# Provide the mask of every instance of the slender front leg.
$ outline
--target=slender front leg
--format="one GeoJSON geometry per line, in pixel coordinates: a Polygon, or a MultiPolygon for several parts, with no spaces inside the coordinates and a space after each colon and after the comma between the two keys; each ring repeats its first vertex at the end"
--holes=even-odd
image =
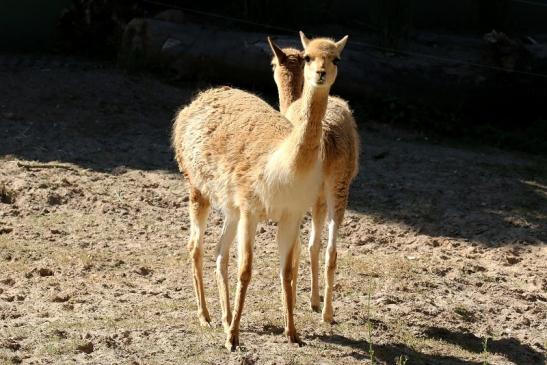
{"type": "Polygon", "coordinates": [[[309,240],[308,250],[309,250],[311,273],[311,300],[310,304],[313,311],[318,312],[320,311],[319,282],[319,256],[321,245],[321,233],[325,224],[326,214],[326,204],[323,192],[321,192],[312,209],[312,228],[309,240]]]}
{"type": "Polygon", "coordinates": [[[225,347],[233,352],[239,345],[239,326],[244,304],[246,292],[251,278],[252,270],[253,248],[253,244],[256,231],[257,222],[255,217],[251,216],[246,212],[241,212],[237,230],[238,242],[238,281],[235,299],[233,316],[230,327],[228,331],[225,347]]]}
{"type": "Polygon", "coordinates": [[[329,192],[327,197],[329,228],[329,234],[327,247],[325,255],[325,284],[324,305],[322,313],[322,321],[330,323],[333,321],[333,297],[334,277],[337,265],[337,251],[336,242],[339,228],[343,220],[349,192],[349,186],[346,184],[339,184],[337,188],[329,192]]]}
{"type": "Polygon", "coordinates": [[[294,250],[294,246],[297,238],[300,221],[299,217],[285,216],[278,222],[278,234],[277,238],[280,257],[280,276],[282,285],[285,320],[285,332],[290,343],[295,343],[302,345],[297,333],[294,323],[293,291],[291,287],[292,274],[294,262],[293,260],[294,250]]]}
{"type": "Polygon", "coordinates": [[[329,235],[327,248],[325,254],[325,267],[324,272],[325,278],[324,301],[324,305],[322,313],[322,320],[329,323],[333,321],[333,292],[334,276],[336,268],[337,254],[336,241],[336,237],[338,229],[338,226],[333,219],[329,219],[329,235]]]}
{"type": "Polygon", "coordinates": [[[202,262],[203,250],[203,241],[209,210],[209,202],[206,198],[202,196],[201,192],[191,186],[190,191],[189,213],[191,225],[188,247],[192,260],[192,267],[194,288],[196,296],[198,309],[197,311],[199,320],[202,326],[206,326],[210,325],[210,316],[208,312],[205,297],[203,282],[202,262]]]}
{"type": "Polygon", "coordinates": [[[229,253],[231,245],[235,236],[239,217],[239,213],[236,211],[230,211],[225,217],[225,218],[220,239],[216,249],[216,275],[220,301],[222,310],[222,322],[225,333],[228,333],[232,319],[232,314],[230,306],[228,278],[228,273],[229,253]]]}
{"type": "Polygon", "coordinates": [[[292,261],[293,263],[291,285],[292,292],[293,308],[296,306],[296,296],[297,296],[296,292],[298,276],[299,268],[299,262],[301,250],[301,243],[299,235],[297,233],[297,238],[293,248],[292,261]]]}

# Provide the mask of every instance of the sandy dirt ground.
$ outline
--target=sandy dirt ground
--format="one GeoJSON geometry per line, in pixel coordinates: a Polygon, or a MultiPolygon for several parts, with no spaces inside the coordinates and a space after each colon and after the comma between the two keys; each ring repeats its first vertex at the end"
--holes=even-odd
{"type": "MultiPolygon", "coordinates": [[[[196,315],[189,260],[185,245],[188,234],[187,197],[184,181],[176,169],[169,143],[171,118],[178,107],[188,102],[197,89],[195,85],[175,87],[146,76],[128,75],[112,67],[90,63],[22,65],[0,68],[0,363],[47,364],[81,363],[90,364],[352,364],[363,363],[410,364],[501,364],[538,365],[545,364],[547,340],[547,159],[486,148],[443,145],[366,120],[359,120],[362,145],[360,173],[352,188],[350,205],[340,237],[335,292],[335,324],[321,324],[320,315],[309,310],[309,265],[305,247],[302,255],[295,323],[306,345],[302,349],[288,345],[283,335],[278,261],[274,224],[261,224],[258,229],[252,278],[241,325],[241,350],[232,354],[225,350],[214,270],[214,248],[223,221],[218,213],[212,213],[206,233],[205,274],[206,293],[214,328],[200,328],[196,315]]],[[[235,288],[236,247],[232,247],[231,282],[235,288]]],[[[303,243],[307,241],[310,221],[307,217],[302,230],[303,243]]]]}

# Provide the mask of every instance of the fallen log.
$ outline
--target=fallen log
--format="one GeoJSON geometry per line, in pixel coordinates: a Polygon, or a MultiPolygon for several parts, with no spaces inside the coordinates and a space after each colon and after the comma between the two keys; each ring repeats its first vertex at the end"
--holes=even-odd
{"type": "MultiPolygon", "coordinates": [[[[394,97],[402,101],[421,102],[449,112],[478,111],[482,113],[486,110],[496,112],[487,118],[494,118],[498,115],[514,118],[503,109],[514,100],[518,100],[519,106],[527,111],[542,109],[543,101],[547,96],[546,79],[512,69],[505,70],[495,63],[489,65],[483,56],[486,48],[490,46],[480,37],[459,37],[423,33],[401,51],[391,52],[375,48],[371,41],[361,34],[351,35],[340,65],[338,78],[331,93],[350,99],[354,105],[369,96],[394,97]]],[[[271,53],[264,33],[239,31],[212,24],[200,24],[189,22],[176,23],[157,19],[133,19],[126,28],[120,52],[120,61],[123,65],[167,68],[173,70],[178,78],[197,80],[204,86],[215,84],[227,84],[257,90],[267,90],[275,95],[275,90],[270,67],[271,53]]],[[[533,65],[535,69],[547,74],[547,58],[544,45],[528,46],[526,65],[533,65]]],[[[279,45],[301,48],[296,34],[273,37],[279,45]]],[[[535,70],[527,67],[526,72],[535,70]]]]}

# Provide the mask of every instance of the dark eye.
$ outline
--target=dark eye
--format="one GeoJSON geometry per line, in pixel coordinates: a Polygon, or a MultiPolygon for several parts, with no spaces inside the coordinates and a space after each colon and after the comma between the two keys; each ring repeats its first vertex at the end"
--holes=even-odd
{"type": "Polygon", "coordinates": [[[333,64],[335,65],[339,65],[337,64],[341,61],[340,60],[339,58],[335,58],[334,60],[333,58],[333,64]]]}
{"type": "Polygon", "coordinates": [[[307,63],[309,63],[311,59],[310,60],[310,56],[306,55],[304,57],[304,61],[307,63]]]}

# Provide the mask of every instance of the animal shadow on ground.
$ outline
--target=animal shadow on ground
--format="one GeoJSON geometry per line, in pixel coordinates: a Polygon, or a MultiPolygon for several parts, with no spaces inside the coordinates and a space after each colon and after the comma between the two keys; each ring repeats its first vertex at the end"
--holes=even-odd
{"type": "Polygon", "coordinates": [[[419,233],[434,237],[449,237],[477,242],[486,247],[496,247],[516,244],[535,245],[547,242],[547,163],[543,157],[516,154],[492,149],[455,148],[417,141],[415,137],[402,135],[386,130],[378,132],[379,127],[369,128],[366,122],[362,131],[362,149],[359,175],[352,185],[349,203],[349,208],[371,217],[379,222],[385,221],[398,222],[419,233]]]}
{"type": "MultiPolygon", "coordinates": [[[[487,343],[487,348],[489,352],[501,354],[516,364],[536,365],[544,364],[546,359],[544,354],[536,351],[531,347],[514,338],[503,338],[499,339],[489,339],[487,343]]],[[[483,351],[483,340],[471,333],[459,332],[452,331],[445,328],[435,327],[431,327],[424,331],[426,336],[442,340],[453,344],[472,352],[479,353],[483,351]]]]}
{"type": "MultiPolygon", "coordinates": [[[[405,344],[399,343],[394,344],[373,344],[374,356],[378,362],[390,364],[394,363],[399,356],[403,355],[407,357],[409,364],[424,365],[442,364],[445,365],[479,365],[483,363],[459,359],[451,356],[425,354],[414,350],[405,344]]],[[[368,341],[351,339],[344,336],[335,334],[336,335],[316,335],[312,337],[321,341],[335,345],[350,347],[354,350],[350,355],[357,360],[370,360],[369,349],[370,345],[368,341]]]]}
{"type": "MultiPolygon", "coordinates": [[[[372,344],[376,360],[390,364],[395,363],[396,359],[403,355],[407,356],[409,364],[441,364],[446,365],[483,364],[483,362],[476,362],[459,359],[453,356],[424,354],[402,343],[395,343],[391,344],[372,344]]],[[[487,352],[500,354],[516,364],[537,365],[543,364],[546,356],[514,338],[503,338],[498,340],[489,339],[487,345],[487,352]]],[[[458,332],[439,327],[429,327],[423,333],[426,337],[447,342],[473,353],[480,354],[484,351],[483,339],[467,332],[458,332]]],[[[306,336],[303,340],[309,339],[318,340],[322,342],[340,346],[350,347],[354,350],[350,355],[358,360],[370,359],[370,345],[369,341],[349,338],[339,334],[315,334],[310,336],[306,336]]],[[[268,324],[260,328],[249,330],[259,335],[283,335],[283,326],[268,324]]],[[[382,322],[377,322],[374,326],[380,326],[382,322]]]]}

